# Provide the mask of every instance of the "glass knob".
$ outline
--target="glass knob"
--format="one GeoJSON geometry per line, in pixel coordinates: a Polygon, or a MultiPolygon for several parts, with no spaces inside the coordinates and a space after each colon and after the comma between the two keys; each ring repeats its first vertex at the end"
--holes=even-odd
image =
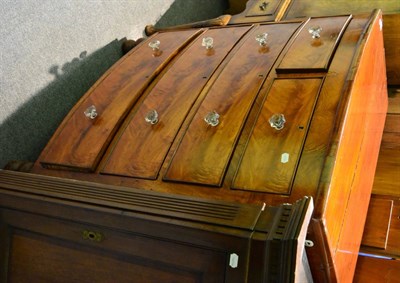
{"type": "Polygon", "coordinates": [[[256,40],[259,44],[261,46],[265,46],[267,42],[268,33],[262,33],[264,34],[260,34],[256,36],[256,40]]]}
{"type": "Polygon", "coordinates": [[[145,121],[148,123],[152,124],[153,125],[157,123],[158,121],[158,114],[156,110],[152,110],[150,111],[149,111],[145,117],[145,121]]]}
{"type": "Polygon", "coordinates": [[[160,42],[159,40],[153,40],[155,41],[151,41],[148,45],[151,49],[152,48],[153,51],[155,52],[159,50],[160,42]]]}
{"type": "Polygon", "coordinates": [[[90,119],[94,119],[96,118],[98,114],[96,110],[96,107],[93,105],[91,105],[91,106],[87,108],[84,112],[85,116],[90,119]]]}
{"type": "Polygon", "coordinates": [[[213,127],[217,126],[219,123],[219,119],[220,115],[215,111],[211,111],[213,112],[209,112],[204,119],[205,122],[209,125],[213,127]]]}
{"type": "Polygon", "coordinates": [[[265,11],[268,5],[268,3],[266,2],[264,2],[260,4],[259,7],[261,11],[265,11]]]}
{"type": "Polygon", "coordinates": [[[270,117],[269,122],[271,127],[277,129],[275,130],[280,130],[284,128],[284,123],[286,122],[285,118],[283,114],[274,114],[274,115],[270,117]]]}
{"type": "Polygon", "coordinates": [[[314,27],[309,28],[309,30],[308,30],[311,35],[313,39],[317,39],[320,38],[320,33],[322,30],[323,29],[319,26],[314,27]]]}
{"type": "Polygon", "coordinates": [[[206,49],[210,49],[213,48],[213,38],[211,37],[207,37],[203,38],[202,42],[202,46],[206,47],[206,49]]]}

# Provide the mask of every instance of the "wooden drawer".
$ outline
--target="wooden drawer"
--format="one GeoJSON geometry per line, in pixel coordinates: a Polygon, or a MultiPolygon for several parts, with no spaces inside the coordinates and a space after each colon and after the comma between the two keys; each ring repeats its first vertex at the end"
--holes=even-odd
{"type": "Polygon", "coordinates": [[[310,19],[297,36],[295,40],[276,70],[278,73],[301,72],[327,72],[335,50],[345,29],[351,18],[352,17],[347,16],[342,17],[322,18],[314,18],[310,19]],[[315,36],[310,33],[313,28],[315,31],[315,36]]]}
{"type": "MultiPolygon", "coordinates": [[[[201,36],[194,39],[154,78],[126,116],[120,119],[125,120],[110,144],[95,172],[91,173],[51,170],[36,163],[33,172],[75,181],[63,185],[64,194],[51,197],[63,200],[70,196],[81,202],[81,194],[87,189],[81,184],[72,191],[68,191],[71,183],[80,180],[128,188],[112,187],[113,192],[94,186],[94,190],[103,196],[85,198],[85,204],[96,202],[106,207],[125,202],[146,190],[166,194],[162,199],[139,198],[153,209],[142,212],[151,219],[155,214],[154,209],[164,210],[166,204],[174,209],[189,208],[185,216],[178,214],[181,220],[196,215],[191,224],[176,232],[174,237],[187,234],[194,221],[205,228],[204,212],[208,221],[215,211],[206,206],[199,210],[180,202],[170,206],[172,195],[184,195],[210,201],[231,201],[237,204],[252,203],[267,209],[285,203],[293,203],[307,195],[317,199],[316,206],[308,236],[315,244],[307,252],[315,280],[319,282],[351,282],[362,235],[387,107],[387,92],[380,11],[371,14],[348,17],[317,18],[279,23],[260,23],[250,26],[226,27],[195,31],[190,34],[215,33],[215,49],[207,51],[200,46],[201,36]],[[319,45],[315,46],[308,29],[314,22],[324,24],[319,45]],[[272,129],[268,120],[275,113],[284,114],[286,122],[281,130],[272,129]],[[159,111],[159,121],[153,125],[145,123],[144,117],[151,108],[159,111]],[[260,45],[256,40],[262,41],[260,34],[269,33],[266,42],[260,45]],[[312,56],[315,49],[317,56],[312,56]]],[[[260,229],[252,232],[255,238],[246,241],[257,251],[251,255],[249,268],[260,270],[266,266],[262,256],[269,248],[270,242],[290,234],[288,230],[266,235],[259,235],[260,229]]],[[[227,228],[224,209],[215,215],[213,225],[227,228]]],[[[291,268],[292,259],[288,257],[271,257],[268,263],[285,262],[280,266],[291,268]]],[[[276,223],[272,215],[259,212],[265,216],[265,228],[276,223]]],[[[247,282],[268,281],[259,272],[247,282]]],[[[198,240],[204,245],[210,238],[191,237],[189,242],[198,240]]],[[[163,237],[164,227],[154,232],[155,237],[163,237]]],[[[276,276],[267,270],[269,278],[276,276]]],[[[243,233],[243,225],[236,226],[243,233]]],[[[123,210],[118,214],[123,216],[127,213],[123,210]]],[[[11,182],[21,184],[16,178],[11,182]]]]}
{"type": "Polygon", "coordinates": [[[245,120],[262,84],[278,56],[290,37],[298,27],[298,24],[280,24],[272,26],[267,25],[256,28],[250,35],[236,53],[234,58],[229,62],[217,80],[208,92],[206,97],[198,110],[184,136],[164,178],[166,180],[182,181],[217,186],[221,185],[224,174],[245,120]],[[214,127],[207,124],[204,120],[207,114],[214,111],[220,115],[220,123],[214,127]],[[255,40],[257,34],[268,33],[268,46],[260,47],[255,40]]]}
{"type": "Polygon", "coordinates": [[[322,78],[307,78],[303,79],[276,79],[273,83],[258,119],[252,133],[241,161],[233,183],[233,188],[283,194],[290,194],[292,182],[312,115],[322,83],[322,78]],[[278,127],[273,128],[270,121],[273,115],[283,115],[278,122],[278,127]],[[285,122],[280,129],[279,122],[283,122],[284,119],[285,122]]]}
{"type": "Polygon", "coordinates": [[[291,0],[281,20],[297,19],[309,17],[326,16],[341,15],[350,13],[354,15],[364,13],[369,13],[374,9],[381,9],[383,13],[383,30],[385,49],[386,66],[388,83],[390,85],[400,85],[400,47],[400,39],[399,35],[400,25],[400,5],[398,0],[359,0],[347,1],[325,0],[321,1],[305,0],[291,0]]]}
{"type": "Polygon", "coordinates": [[[49,217],[44,217],[22,213],[14,213],[10,215],[9,211],[3,209],[2,214],[3,220],[7,221],[10,240],[10,269],[8,275],[9,282],[26,282],[32,279],[43,282],[172,282],[198,282],[202,280],[206,282],[224,282],[225,273],[220,271],[225,269],[227,254],[216,250],[212,251],[170,241],[157,240],[147,236],[117,232],[100,226],[86,225],[82,223],[65,222],[49,217]],[[193,258],[188,262],[187,257],[193,258]]]}
{"type": "Polygon", "coordinates": [[[106,73],[98,83],[98,87],[93,87],[67,117],[45,149],[46,154],[39,160],[44,167],[64,167],[84,171],[93,171],[98,163],[119,125],[124,119],[130,109],[140,96],[144,90],[154,78],[168,63],[198,32],[194,31],[159,33],[142,44],[135,49],[114,67],[116,71],[106,73]],[[161,41],[160,52],[155,53],[147,46],[150,41],[161,41]],[[97,115],[94,119],[86,117],[84,113],[90,106],[95,106],[97,115]]]}
{"type": "Polygon", "coordinates": [[[129,123],[123,130],[107,161],[102,173],[153,179],[157,178],[159,170],[172,143],[178,131],[192,106],[210,77],[221,62],[244,34],[248,31],[250,27],[239,27],[237,28],[215,29],[209,30],[196,40],[191,45],[167,71],[141,104],[128,119],[129,123]],[[146,123],[145,118],[148,112],[156,109],[159,116],[157,124],[146,123]],[[214,47],[208,50],[202,46],[202,40],[208,36],[214,39],[214,47]]]}

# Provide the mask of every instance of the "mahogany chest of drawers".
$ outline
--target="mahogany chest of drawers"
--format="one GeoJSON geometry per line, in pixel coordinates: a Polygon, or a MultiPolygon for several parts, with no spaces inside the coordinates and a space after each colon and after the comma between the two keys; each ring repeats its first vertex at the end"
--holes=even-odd
{"type": "Polygon", "coordinates": [[[70,264],[79,258],[77,271],[55,265],[62,275],[82,276],[87,269],[100,271],[108,266],[121,278],[129,278],[134,282],[159,282],[151,276],[165,276],[165,282],[274,282],[312,281],[306,265],[309,261],[314,281],[345,281],[352,278],[365,219],[387,107],[385,64],[380,11],[370,15],[321,17],[275,23],[242,24],[223,27],[160,32],[147,39],[132,50],[106,73],[71,110],[43,151],[30,174],[1,172],[0,176],[2,239],[8,243],[1,256],[8,259],[2,271],[3,279],[22,276],[14,267],[33,267],[30,274],[34,277],[46,271],[46,266],[62,257],[70,264]],[[42,264],[24,258],[24,254],[40,256],[42,264]],[[143,281],[132,278],[133,274],[143,274],[143,281]],[[78,244],[74,233],[83,237],[78,244]],[[302,251],[306,241],[307,258],[302,251]],[[312,199],[316,205],[312,216],[312,199]]]}

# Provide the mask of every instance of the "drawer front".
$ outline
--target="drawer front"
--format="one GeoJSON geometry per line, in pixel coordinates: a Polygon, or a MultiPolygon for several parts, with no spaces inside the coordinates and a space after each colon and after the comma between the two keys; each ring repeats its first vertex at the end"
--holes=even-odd
{"type": "Polygon", "coordinates": [[[207,94],[199,109],[188,128],[163,179],[219,186],[222,180],[234,147],[253,102],[258,93],[259,89],[281,51],[294,31],[298,28],[299,24],[279,24],[272,26],[267,25],[258,27],[249,35],[234,57],[227,65],[207,94]],[[220,115],[219,124],[215,126],[210,125],[205,122],[205,117],[214,111],[220,115]],[[268,33],[268,44],[262,48],[255,40],[257,34],[268,33]]]}
{"type": "Polygon", "coordinates": [[[181,125],[207,81],[214,71],[240,38],[248,31],[250,27],[241,27],[237,28],[213,29],[209,30],[196,40],[163,76],[157,84],[151,91],[139,108],[133,115],[129,124],[122,134],[112,152],[104,168],[101,173],[153,179],[157,178],[159,170],[172,143],[181,125]],[[145,121],[146,114],[155,109],[159,117],[157,123],[152,124],[145,121]],[[202,44],[202,39],[211,36],[214,40],[214,47],[207,50],[202,44]]]}
{"type": "Polygon", "coordinates": [[[319,18],[313,18],[308,21],[297,36],[285,56],[276,70],[279,73],[302,72],[326,72],[328,69],[335,50],[345,29],[351,18],[350,16],[339,16],[341,17],[319,18]]]}
{"type": "Polygon", "coordinates": [[[90,90],[86,97],[72,111],[62,127],[46,148],[47,153],[40,163],[46,167],[67,167],[85,171],[93,171],[97,165],[101,156],[119,125],[145,88],[156,75],[187,42],[196,35],[196,31],[183,31],[179,32],[160,33],[140,45],[117,65],[109,75],[104,77],[98,85],[90,90]],[[148,45],[149,41],[160,40],[160,51],[154,52],[148,45]],[[97,116],[88,117],[83,113],[93,105],[96,109],[97,116]]]}
{"type": "Polygon", "coordinates": [[[251,4],[247,4],[251,6],[247,9],[246,17],[263,16],[274,15],[278,7],[282,1],[280,0],[253,0],[251,4]]]}
{"type": "Polygon", "coordinates": [[[289,194],[291,185],[314,108],[322,82],[322,78],[309,78],[305,79],[276,79],[272,85],[252,133],[233,182],[233,188],[236,189],[258,191],[283,194],[289,194]],[[286,122],[283,123],[283,127],[279,125],[279,120],[276,121],[276,128],[271,126],[271,117],[276,114],[283,114],[283,118],[286,122]]]}
{"type": "MultiPolygon", "coordinates": [[[[7,271],[0,269],[0,275],[4,282],[30,282],[33,277],[35,282],[136,282],[183,282],[187,283],[204,282],[223,282],[226,275],[228,253],[226,252],[191,245],[187,243],[180,243],[151,236],[113,230],[108,228],[69,221],[62,219],[1,209],[2,220],[0,234],[0,243],[8,245],[7,254],[1,254],[4,265],[7,271]],[[1,240],[7,239],[7,242],[1,240]]],[[[103,216],[99,214],[99,220],[103,216]]]]}

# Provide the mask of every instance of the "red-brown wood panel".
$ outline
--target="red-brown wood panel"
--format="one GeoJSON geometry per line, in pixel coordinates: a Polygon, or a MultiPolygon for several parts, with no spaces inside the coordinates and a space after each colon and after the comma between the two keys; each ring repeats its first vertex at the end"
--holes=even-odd
{"type": "Polygon", "coordinates": [[[324,219],[326,224],[327,238],[332,252],[339,281],[348,282],[352,280],[361,240],[377,162],[387,108],[387,90],[383,42],[381,26],[381,14],[376,12],[371,20],[371,24],[366,34],[362,39],[360,49],[364,50],[361,56],[354,59],[358,65],[357,72],[351,72],[348,78],[352,83],[348,85],[350,97],[346,99],[345,106],[341,111],[339,130],[334,134],[332,150],[327,159],[326,169],[335,164],[330,174],[329,195],[325,203],[324,219]]]}
{"type": "Polygon", "coordinates": [[[227,65],[207,94],[198,111],[194,117],[163,179],[218,186],[221,184],[227,166],[242,127],[254,100],[258,93],[259,89],[281,51],[294,31],[299,27],[299,23],[286,24],[266,25],[255,28],[232,59],[227,65]],[[215,111],[220,115],[219,124],[214,127],[207,124],[204,119],[211,111],[215,111]],[[267,46],[260,46],[255,39],[256,35],[268,33],[267,46]]]}
{"type": "Polygon", "coordinates": [[[290,193],[291,184],[301,152],[312,114],[314,106],[316,102],[322,82],[322,78],[308,78],[306,79],[278,79],[274,81],[268,95],[247,146],[237,173],[233,183],[233,188],[283,194],[290,193]],[[283,129],[276,129],[271,126],[269,120],[274,114],[283,114],[286,121],[283,125],[283,129]]]}
{"type": "Polygon", "coordinates": [[[43,166],[50,167],[68,167],[86,171],[93,171],[97,165],[102,155],[118,126],[133,105],[153,78],[176,54],[189,40],[199,32],[191,30],[178,32],[162,33],[156,35],[136,48],[119,63],[117,68],[107,76],[81,100],[66,119],[68,120],[59,129],[45,150],[46,154],[40,161],[43,166]],[[93,119],[86,117],[84,111],[93,104],[96,108],[97,116],[93,119]],[[147,44],[155,40],[161,41],[160,50],[155,53],[147,44]]]}
{"type": "Polygon", "coordinates": [[[124,129],[105,166],[102,173],[134,177],[155,179],[167,153],[181,125],[204,86],[216,68],[244,34],[249,30],[249,26],[233,28],[215,29],[209,30],[200,37],[187,49],[167,72],[152,90],[131,118],[128,126],[124,129]],[[151,124],[145,121],[145,117],[150,110],[156,110],[159,116],[156,124],[151,124]],[[214,47],[208,50],[201,45],[204,37],[212,37],[214,41],[214,47]]]}
{"type": "Polygon", "coordinates": [[[324,18],[316,18],[310,19],[306,25],[304,25],[294,42],[277,68],[278,73],[296,72],[327,71],[336,47],[338,44],[342,34],[351,18],[350,16],[340,16],[342,17],[324,18]],[[310,29],[319,29],[320,27],[319,38],[313,38],[310,29]]]}

